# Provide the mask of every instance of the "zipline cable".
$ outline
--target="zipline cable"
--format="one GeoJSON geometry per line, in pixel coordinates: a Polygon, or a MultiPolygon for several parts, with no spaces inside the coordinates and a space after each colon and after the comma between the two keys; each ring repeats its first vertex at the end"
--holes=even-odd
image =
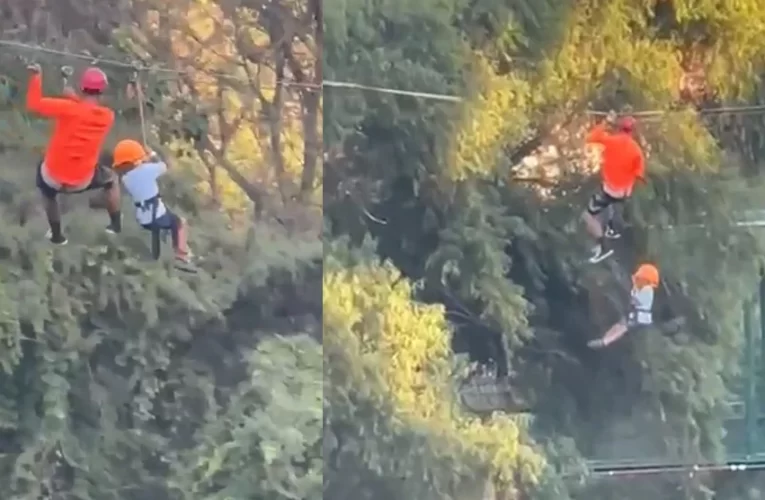
{"type": "MultiPolygon", "coordinates": [[[[0,46],[5,46],[27,51],[47,53],[47,54],[87,61],[94,65],[104,65],[134,70],[138,67],[141,72],[158,73],[172,75],[188,75],[194,72],[189,70],[181,70],[169,68],[161,65],[147,65],[139,59],[132,62],[100,57],[87,54],[81,54],[13,41],[5,40],[0,40],[0,46]]],[[[307,88],[322,88],[319,84],[290,81],[278,81],[277,83],[285,86],[307,88]]],[[[214,76],[229,78],[235,78],[234,74],[216,71],[203,71],[203,73],[214,76]]]]}
{"type": "Polygon", "coordinates": [[[454,102],[463,102],[462,98],[456,96],[436,93],[419,92],[402,90],[384,87],[371,86],[354,83],[329,80],[325,80],[323,83],[324,86],[338,88],[362,90],[374,92],[413,97],[417,97],[427,99],[454,102]]]}
{"type": "Polygon", "coordinates": [[[682,473],[691,474],[703,472],[720,472],[724,471],[737,472],[761,470],[765,470],[765,460],[733,460],[723,463],[703,463],[699,464],[673,463],[662,464],[654,463],[621,464],[604,462],[593,465],[589,464],[587,468],[590,475],[602,477],[615,477],[645,475],[653,475],[667,473],[682,473]]]}
{"type": "MultiPolygon", "coordinates": [[[[698,114],[705,115],[732,113],[733,114],[740,114],[760,112],[765,112],[765,105],[743,105],[741,106],[723,106],[712,108],[705,108],[694,111],[698,114]]],[[[628,113],[632,116],[638,118],[652,118],[674,113],[684,112],[685,110],[680,109],[676,110],[651,110],[632,112],[628,113]]],[[[607,116],[609,112],[601,111],[589,110],[584,113],[591,116],[607,116]]]]}
{"type": "MultiPolygon", "coordinates": [[[[324,88],[349,89],[380,93],[413,97],[457,103],[465,101],[462,97],[447,94],[427,92],[412,91],[382,86],[376,86],[333,80],[324,80],[321,84],[292,81],[281,81],[276,83],[286,86],[302,88],[324,88]]],[[[136,69],[136,62],[130,62],[48,48],[16,41],[0,40],[0,46],[13,47],[19,49],[40,52],[87,61],[97,64],[111,65],[116,67],[136,69]]],[[[765,105],[744,105],[740,106],[725,106],[696,110],[698,114],[704,115],[729,113],[734,114],[758,113],[765,112],[765,105]]],[[[141,63],[141,71],[179,75],[189,74],[190,70],[180,70],[158,65],[147,66],[141,63]]],[[[631,112],[631,116],[649,118],[680,112],[684,110],[667,110],[656,109],[631,112]]],[[[214,71],[204,71],[204,73],[230,78],[235,78],[234,74],[214,71]]],[[[591,116],[606,116],[608,111],[588,110],[584,113],[591,116]]]]}
{"type": "MultiPolygon", "coordinates": [[[[356,83],[331,80],[325,80],[320,84],[290,81],[280,81],[282,85],[305,88],[320,88],[324,87],[360,90],[437,100],[456,102],[461,102],[462,98],[456,96],[434,93],[409,91],[384,87],[364,85],[356,83]]],[[[110,65],[114,67],[136,69],[136,63],[106,58],[54,49],[14,41],[0,40],[0,46],[7,46],[19,49],[40,52],[63,57],[68,57],[90,62],[94,64],[110,65]]],[[[141,71],[179,75],[188,74],[189,70],[178,70],[162,66],[155,65],[151,66],[143,66],[141,71]]],[[[233,74],[211,71],[204,71],[208,74],[233,78],[233,74]]]]}

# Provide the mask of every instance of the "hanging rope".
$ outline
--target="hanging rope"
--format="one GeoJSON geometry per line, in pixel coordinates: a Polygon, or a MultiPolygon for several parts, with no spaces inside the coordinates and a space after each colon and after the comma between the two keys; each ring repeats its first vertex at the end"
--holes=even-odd
{"type": "MultiPolygon", "coordinates": [[[[130,83],[133,87],[134,95],[138,102],[138,107],[142,138],[142,142],[145,150],[152,156],[155,154],[149,144],[145,108],[145,96],[143,90],[143,85],[141,75],[142,71],[146,69],[136,63],[131,79],[130,83]]],[[[158,204],[158,200],[156,198],[152,204],[151,241],[151,247],[152,257],[157,261],[161,255],[161,240],[162,236],[160,228],[156,224],[158,204]]]]}
{"type": "Polygon", "coordinates": [[[140,121],[142,137],[142,141],[145,148],[149,149],[147,126],[146,125],[144,96],[141,77],[141,67],[135,69],[131,81],[134,88],[136,98],[138,102],[139,117],[140,121]]]}

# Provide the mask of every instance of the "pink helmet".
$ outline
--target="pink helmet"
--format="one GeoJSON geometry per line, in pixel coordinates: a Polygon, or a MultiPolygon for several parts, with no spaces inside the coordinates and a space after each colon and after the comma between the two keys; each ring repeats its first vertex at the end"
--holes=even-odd
{"type": "Polygon", "coordinates": [[[85,92],[100,93],[106,89],[108,82],[107,77],[103,71],[95,67],[88,67],[83,73],[80,80],[80,89],[85,92]]]}
{"type": "Polygon", "coordinates": [[[620,131],[627,133],[631,133],[634,129],[637,124],[637,120],[631,116],[626,116],[621,118],[618,122],[618,127],[620,131]]]}

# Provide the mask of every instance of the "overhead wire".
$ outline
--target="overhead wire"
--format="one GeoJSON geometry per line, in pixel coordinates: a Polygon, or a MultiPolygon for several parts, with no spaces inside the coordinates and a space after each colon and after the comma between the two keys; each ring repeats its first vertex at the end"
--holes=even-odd
{"type": "MultiPolygon", "coordinates": [[[[55,49],[9,40],[0,40],[0,46],[12,47],[17,49],[45,53],[52,55],[77,59],[94,63],[128,69],[139,69],[145,71],[163,74],[178,75],[187,74],[191,71],[171,68],[160,65],[147,65],[142,61],[131,62],[55,49]]],[[[324,87],[352,89],[437,100],[456,102],[462,102],[462,97],[435,93],[410,91],[377,86],[373,86],[356,83],[333,80],[325,80],[320,83],[313,83],[290,81],[276,82],[286,86],[306,88],[320,88],[324,87]]],[[[208,74],[232,78],[233,74],[217,71],[204,71],[208,74]]]]}
{"type": "Polygon", "coordinates": [[[752,461],[742,460],[733,460],[723,463],[704,463],[696,464],[678,463],[674,464],[670,463],[665,464],[655,463],[635,464],[601,463],[597,465],[589,465],[588,470],[589,474],[596,477],[613,477],[636,476],[676,473],[691,474],[706,472],[737,472],[765,470],[765,460],[756,460],[752,461]]]}
{"type": "MultiPolygon", "coordinates": [[[[724,114],[728,113],[735,114],[742,114],[758,112],[765,112],[765,105],[743,105],[739,106],[722,106],[711,108],[705,108],[694,110],[699,114],[703,115],[724,114]]],[[[686,111],[683,109],[670,109],[662,110],[656,109],[654,110],[634,111],[628,113],[632,116],[638,118],[642,117],[647,118],[659,117],[664,115],[686,111]]],[[[584,113],[591,116],[606,116],[610,113],[606,111],[588,110],[584,113]]]]}
{"type": "MultiPolygon", "coordinates": [[[[94,63],[135,70],[172,75],[185,75],[193,72],[189,70],[176,69],[154,64],[148,65],[140,59],[132,62],[44,47],[11,40],[0,40],[0,46],[12,47],[18,49],[77,59],[94,63]]],[[[414,91],[381,86],[334,80],[324,80],[320,83],[312,83],[283,80],[275,83],[286,86],[302,88],[330,88],[359,90],[377,93],[414,97],[425,99],[459,103],[464,101],[463,97],[442,93],[414,91]]],[[[740,106],[724,106],[695,110],[699,114],[705,115],[714,114],[741,114],[765,112],[765,105],[742,105],[740,106]]],[[[629,112],[632,116],[650,118],[684,111],[680,109],[653,109],[629,112]]],[[[204,71],[208,75],[234,78],[234,74],[218,71],[204,71]]],[[[593,110],[586,110],[585,114],[592,116],[606,116],[609,111],[593,110]]]]}
{"type": "MultiPolygon", "coordinates": [[[[194,72],[190,70],[176,69],[167,67],[163,65],[149,64],[139,58],[131,62],[87,54],[55,49],[19,42],[7,40],[0,40],[0,46],[5,46],[27,51],[44,53],[57,56],[87,61],[94,65],[105,65],[137,71],[159,74],[176,75],[188,75],[194,72]]],[[[314,88],[320,88],[321,84],[285,80],[274,83],[293,87],[314,88]]],[[[230,78],[235,78],[234,74],[218,71],[204,71],[207,75],[230,78]]]]}

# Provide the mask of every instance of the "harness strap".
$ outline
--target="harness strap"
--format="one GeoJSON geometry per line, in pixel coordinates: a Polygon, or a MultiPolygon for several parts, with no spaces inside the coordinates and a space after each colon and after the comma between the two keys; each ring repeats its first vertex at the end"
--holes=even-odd
{"type": "Polygon", "coordinates": [[[151,210],[152,215],[150,224],[151,238],[152,255],[155,260],[159,259],[161,254],[160,235],[160,228],[156,225],[157,213],[160,199],[160,195],[158,194],[148,199],[140,202],[135,202],[134,204],[136,208],[144,210],[151,210]]]}
{"type": "Polygon", "coordinates": [[[135,202],[134,204],[136,208],[144,210],[150,210],[156,211],[158,205],[160,200],[160,196],[159,194],[140,202],[135,202]]]}

